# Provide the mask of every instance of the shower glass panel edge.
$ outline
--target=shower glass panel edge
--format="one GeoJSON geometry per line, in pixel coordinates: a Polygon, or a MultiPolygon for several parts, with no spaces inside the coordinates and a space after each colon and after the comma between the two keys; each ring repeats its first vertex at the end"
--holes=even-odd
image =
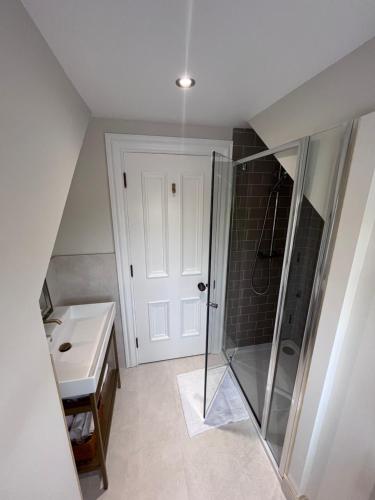
{"type": "Polygon", "coordinates": [[[284,306],[289,274],[293,245],[297,226],[301,207],[306,169],[306,162],[310,137],[306,137],[301,139],[299,144],[296,176],[292,199],[288,225],[288,229],[280,288],[275,323],[274,336],[272,344],[270,364],[268,375],[265,399],[262,420],[262,435],[265,440],[269,417],[271,399],[274,382],[280,339],[280,333],[284,310],[284,306]]]}
{"type": "Polygon", "coordinates": [[[207,416],[210,406],[213,401],[221,381],[226,373],[228,361],[223,350],[223,327],[225,312],[226,276],[225,269],[227,262],[229,230],[233,197],[233,160],[213,151],[212,159],[211,211],[210,222],[209,267],[208,277],[207,298],[206,344],[204,378],[203,419],[207,416]],[[221,251],[223,246],[226,246],[225,252],[221,251]]]}
{"type": "Polygon", "coordinates": [[[329,207],[327,211],[329,213],[322,237],[320,249],[316,268],[314,281],[301,349],[301,354],[297,370],[286,432],[279,467],[279,472],[281,476],[287,473],[296,435],[311,360],[314,346],[320,311],[324,295],[324,285],[329,269],[334,240],[334,231],[346,183],[346,167],[348,150],[356,129],[357,119],[343,124],[344,131],[335,168],[334,177],[328,198],[329,207]]]}

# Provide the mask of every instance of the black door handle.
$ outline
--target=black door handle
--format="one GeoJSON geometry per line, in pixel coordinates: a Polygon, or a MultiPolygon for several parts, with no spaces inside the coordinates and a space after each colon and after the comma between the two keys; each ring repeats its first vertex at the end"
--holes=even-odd
{"type": "Polygon", "coordinates": [[[206,286],[203,282],[199,282],[201,283],[197,283],[199,284],[197,285],[199,290],[202,292],[206,290],[207,284],[206,286]]]}

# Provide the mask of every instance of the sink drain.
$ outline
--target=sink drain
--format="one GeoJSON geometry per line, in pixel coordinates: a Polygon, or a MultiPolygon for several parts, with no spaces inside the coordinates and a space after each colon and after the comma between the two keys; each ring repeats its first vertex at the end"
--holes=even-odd
{"type": "Polygon", "coordinates": [[[61,344],[59,348],[60,353],[61,352],[65,352],[71,349],[72,345],[71,343],[67,342],[62,344],[61,344]]]}

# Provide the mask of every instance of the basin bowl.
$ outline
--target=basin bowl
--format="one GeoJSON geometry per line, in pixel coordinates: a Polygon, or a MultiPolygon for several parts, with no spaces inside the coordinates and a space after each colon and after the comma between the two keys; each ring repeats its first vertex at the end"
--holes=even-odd
{"type": "Polygon", "coordinates": [[[50,323],[45,325],[46,333],[49,337],[49,348],[54,362],[55,370],[60,392],[62,398],[74,398],[95,392],[101,371],[115,315],[115,302],[110,302],[55,307],[48,319],[57,319],[61,321],[61,325],[50,323]]]}

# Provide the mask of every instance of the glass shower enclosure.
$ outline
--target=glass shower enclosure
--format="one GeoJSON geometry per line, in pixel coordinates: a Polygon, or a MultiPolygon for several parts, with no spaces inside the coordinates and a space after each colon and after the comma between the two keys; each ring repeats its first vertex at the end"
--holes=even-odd
{"type": "Polygon", "coordinates": [[[344,125],[234,162],[215,153],[213,159],[210,249],[204,411],[205,416],[224,375],[229,370],[241,389],[252,412],[259,431],[280,471],[284,470],[292,444],[300,397],[313,343],[313,334],[319,310],[324,275],[328,268],[328,250],[342,184],[344,163],[353,124],[344,125]]]}

